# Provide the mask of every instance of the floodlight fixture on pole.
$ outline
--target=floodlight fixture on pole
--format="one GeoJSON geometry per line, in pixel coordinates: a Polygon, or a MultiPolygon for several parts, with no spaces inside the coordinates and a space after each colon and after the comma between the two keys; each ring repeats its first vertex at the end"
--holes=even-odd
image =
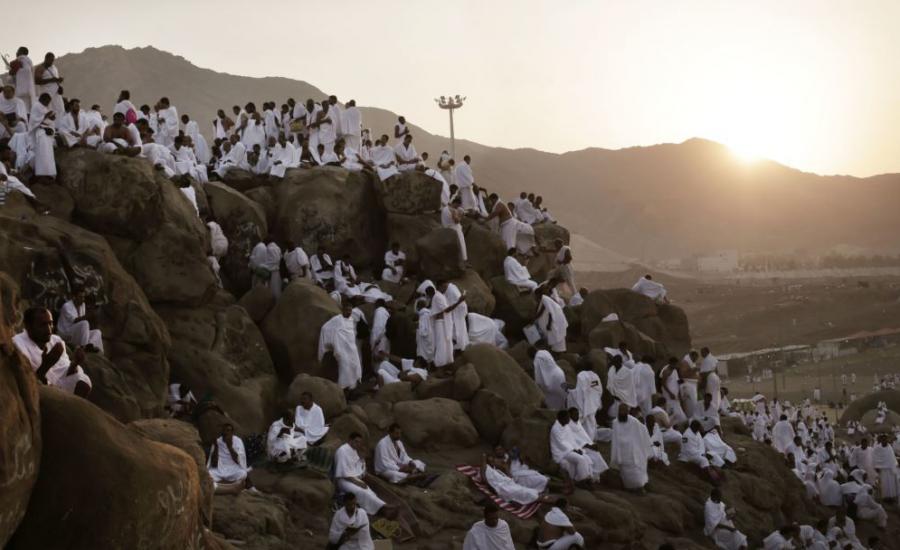
{"type": "Polygon", "coordinates": [[[449,110],[451,142],[451,157],[455,159],[455,138],[453,114],[454,110],[462,107],[467,97],[458,95],[451,96],[440,96],[440,98],[436,98],[435,101],[441,109],[449,110]]]}

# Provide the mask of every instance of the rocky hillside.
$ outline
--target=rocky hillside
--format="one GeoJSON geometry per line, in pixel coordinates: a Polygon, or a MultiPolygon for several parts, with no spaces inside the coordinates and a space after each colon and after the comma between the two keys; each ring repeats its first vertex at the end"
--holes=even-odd
{"type": "MultiPolygon", "coordinates": [[[[900,230],[900,174],[890,174],[865,178],[811,174],[769,161],[748,164],[735,157],[725,145],[698,138],[679,143],[611,150],[594,148],[558,154],[535,150],[493,147],[460,139],[457,143],[457,155],[472,154],[477,182],[509,199],[525,189],[544,196],[544,203],[570,230],[620,254],[645,260],[658,260],[726,250],[791,252],[799,249],[818,252],[842,243],[900,254],[895,236],[900,230]]],[[[167,95],[181,114],[189,114],[208,135],[216,109],[245,104],[248,100],[281,102],[289,97],[323,99],[329,92],[304,81],[277,77],[256,78],[220,73],[193,65],[189,60],[151,47],[127,49],[116,46],[104,46],[61,57],[58,61],[68,95],[99,103],[109,114],[120,89],[129,89],[136,104],[152,104],[167,95]]],[[[369,105],[363,93],[354,98],[362,107],[364,124],[376,133],[391,133],[398,114],[369,105]]],[[[429,151],[433,158],[449,146],[449,139],[415,126],[417,120],[410,120],[418,152],[429,151]]],[[[457,135],[465,137],[465,109],[457,120],[457,135]]]]}
{"type": "MultiPolygon", "coordinates": [[[[228,417],[242,437],[263,432],[281,409],[295,406],[302,391],[312,391],[332,426],[324,446],[335,449],[351,431],[361,432],[373,446],[391,422],[400,422],[412,455],[423,458],[441,477],[426,491],[412,487],[379,487],[388,501],[401,503],[418,539],[398,548],[458,549],[467,527],[479,517],[479,495],[453,466],[477,463],[482,452],[498,441],[519,446],[537,467],[554,474],[547,438],[554,412],[542,408],[541,392],[533,382],[520,330],[535,314],[534,298],[517,294],[500,275],[504,246],[495,232],[469,219],[465,227],[471,267],[464,267],[453,232],[440,227],[436,215],[440,190],[436,182],[418,173],[388,186],[368,175],[331,167],[290,171],[284,180],[273,184],[233,171],[226,182],[197,187],[201,212],[217,217],[232,245],[222,264],[223,290],[206,262],[207,236],[203,223],[175,185],[144,161],[79,150],[58,153],[59,183],[33,189],[54,211],[42,217],[14,193],[0,211],[0,458],[0,544],[10,548],[227,548],[231,539],[250,549],[292,548],[302,539],[312,548],[324,546],[333,492],[330,480],[313,470],[277,471],[260,465],[250,475],[263,494],[213,495],[203,453],[228,417]],[[349,253],[363,273],[378,273],[386,244],[397,239],[411,256],[411,273],[451,279],[468,292],[470,309],[505,320],[512,346],[507,352],[489,345],[474,345],[459,357],[453,378],[431,378],[415,388],[400,382],[348,403],[337,385],[334,362],[316,360],[320,325],[338,312],[338,304],[320,288],[302,281],[289,284],[277,304],[266,289],[249,289],[248,252],[267,233],[303,244],[308,251],[323,243],[332,254],[349,253]],[[55,310],[76,280],[86,285],[93,300],[102,305],[99,323],[106,340],[106,356],[90,355],[86,367],[94,386],[89,402],[38,385],[9,342],[26,305],[43,304],[55,310]],[[197,396],[212,399],[221,409],[209,408],[191,424],[162,418],[166,386],[171,379],[189,383],[197,396]]],[[[570,513],[592,548],[651,548],[668,539],[681,549],[710,547],[702,532],[702,507],[710,487],[695,469],[678,464],[652,470],[648,496],[627,494],[615,476],[607,476],[599,490],[575,492],[570,513]]],[[[560,362],[572,382],[579,366],[606,373],[604,347],[625,339],[634,351],[662,357],[685,352],[691,344],[687,319],[679,307],[658,305],[627,290],[593,290],[584,305],[570,310],[569,351],[560,362]],[[615,311],[621,322],[599,322],[615,311]]],[[[728,440],[739,452],[739,465],[723,486],[726,500],[742,514],[739,526],[755,541],[786,521],[807,521],[823,512],[802,498],[802,486],[773,451],[753,442],[738,426],[729,426],[728,440]]],[[[397,300],[388,330],[394,352],[410,357],[415,347],[415,317],[405,304],[414,284],[384,286],[397,300]]],[[[524,549],[537,523],[508,517],[518,544],[524,549]]],[[[540,245],[569,235],[563,226],[536,226],[540,245]]],[[[552,255],[547,252],[531,261],[531,272],[541,279],[549,271],[552,255]]]]}

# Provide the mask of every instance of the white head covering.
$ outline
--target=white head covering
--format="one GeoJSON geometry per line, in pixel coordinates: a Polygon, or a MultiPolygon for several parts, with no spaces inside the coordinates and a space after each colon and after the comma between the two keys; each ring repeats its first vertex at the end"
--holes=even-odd
{"type": "Polygon", "coordinates": [[[544,517],[544,521],[549,524],[554,526],[571,528],[573,525],[565,513],[557,507],[553,507],[544,517]]]}

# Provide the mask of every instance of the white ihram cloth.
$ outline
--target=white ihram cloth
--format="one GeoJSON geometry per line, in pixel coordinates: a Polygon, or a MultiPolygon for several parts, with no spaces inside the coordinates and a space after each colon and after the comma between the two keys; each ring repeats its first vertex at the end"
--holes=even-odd
{"type": "Polygon", "coordinates": [[[495,468],[490,465],[486,465],[485,470],[485,480],[494,490],[498,496],[504,500],[521,504],[531,504],[540,498],[540,492],[532,488],[521,485],[515,482],[513,478],[507,475],[502,471],[495,468]]]}
{"type": "Polygon", "coordinates": [[[860,519],[873,520],[879,528],[885,528],[887,521],[887,514],[883,507],[875,501],[870,491],[873,490],[869,484],[863,486],[863,489],[858,492],[854,498],[854,503],[857,509],[857,517],[860,519]]]}
{"type": "Polygon", "coordinates": [[[75,322],[75,319],[86,315],[86,304],[82,303],[80,306],[76,306],[72,300],[68,300],[61,308],[57,326],[57,331],[60,336],[74,347],[81,347],[91,344],[102,352],[103,350],[102,334],[100,330],[96,329],[91,329],[88,321],[86,320],[75,322]]]}
{"type": "Polygon", "coordinates": [[[325,419],[323,410],[318,404],[314,403],[306,410],[302,405],[298,405],[295,410],[295,415],[294,426],[299,429],[304,433],[306,440],[309,445],[313,445],[322,439],[329,432],[329,427],[325,425],[325,419]]]}
{"type": "Polygon", "coordinates": [[[267,454],[269,459],[281,463],[286,462],[291,459],[295,451],[301,451],[307,448],[307,442],[306,438],[301,431],[297,430],[294,425],[288,426],[284,423],[283,419],[279,418],[270,426],[267,436],[267,454]],[[281,431],[286,428],[290,429],[290,433],[281,435],[281,431]]]}
{"type": "Polygon", "coordinates": [[[211,221],[206,224],[209,231],[212,255],[218,258],[223,257],[227,252],[229,242],[220,225],[216,221],[211,221]]]}
{"type": "Polygon", "coordinates": [[[416,353],[418,357],[421,357],[431,364],[434,360],[435,349],[434,334],[434,326],[430,308],[425,307],[417,310],[418,319],[416,337],[416,353]]]}
{"type": "Polygon", "coordinates": [[[898,486],[898,463],[893,448],[889,445],[883,446],[879,444],[875,446],[872,452],[872,464],[878,474],[880,494],[882,499],[886,499],[897,498],[900,491],[900,486],[898,486]]]}
{"type": "MultiPolygon", "coordinates": [[[[654,424],[653,432],[650,437],[651,445],[651,458],[660,462],[666,465],[670,465],[670,461],[665,449],[665,438],[663,432],[658,424],[654,424]]],[[[678,433],[674,430],[667,430],[676,433],[678,433]]],[[[679,436],[678,434],[680,444],[680,433],[679,436]]]]}
{"type": "Polygon", "coordinates": [[[461,253],[461,257],[464,262],[468,260],[465,238],[461,224],[455,221],[453,217],[453,207],[446,205],[441,208],[441,223],[442,227],[447,227],[453,229],[457,234],[461,253]]]}
{"type": "Polygon", "coordinates": [[[339,489],[345,492],[353,493],[357,497],[360,508],[364,509],[369,515],[375,515],[385,505],[384,501],[377,496],[371,487],[363,488],[344,478],[355,478],[361,482],[366,474],[366,465],[365,461],[349,443],[345,443],[337,449],[334,456],[335,468],[335,477],[339,489]]]}
{"type": "Polygon", "coordinates": [[[33,63],[27,55],[20,55],[16,60],[21,64],[15,75],[15,85],[16,97],[21,99],[26,103],[26,107],[30,107],[36,100],[33,63]]]}
{"type": "MultiPolygon", "coordinates": [[[[467,324],[468,308],[467,302],[463,301],[450,313],[453,325],[453,333],[454,349],[464,351],[469,345],[469,340],[467,324]]],[[[449,304],[453,304],[458,302],[463,295],[454,283],[448,283],[445,295],[449,304]]]]}
{"type": "Polygon", "coordinates": [[[434,346],[434,363],[436,367],[442,367],[453,363],[453,320],[450,314],[445,313],[439,318],[436,316],[442,311],[449,307],[448,301],[444,294],[436,290],[430,307],[432,314],[432,331],[434,346]]]}
{"type": "Polygon", "coordinates": [[[736,530],[731,530],[720,528],[723,526],[731,528],[735,527],[732,521],[727,517],[725,505],[722,501],[717,503],[709,499],[705,502],[704,511],[705,520],[704,532],[708,537],[712,538],[718,549],[725,550],[738,550],[747,545],[747,540],[746,536],[736,530]]]}
{"type": "Polygon", "coordinates": [[[338,384],[343,389],[354,389],[361,379],[362,373],[359,352],[356,345],[356,323],[352,316],[346,318],[340,314],[333,317],[322,326],[319,339],[318,358],[321,362],[327,351],[332,351],[338,364],[338,384]]]}
{"type": "MultiPolygon", "coordinates": [[[[541,550],[568,550],[573,546],[584,547],[584,539],[578,532],[572,533],[565,533],[557,539],[542,541],[537,541],[537,547],[541,550]]],[[[574,528],[570,520],[561,509],[554,507],[544,516],[544,522],[550,525],[567,529],[574,528]]]]}
{"type": "Polygon", "coordinates": [[[425,463],[419,460],[412,459],[408,454],[402,441],[395,441],[391,439],[390,435],[386,435],[377,444],[374,451],[374,469],[377,474],[382,477],[393,483],[399,483],[408,477],[408,473],[400,471],[400,468],[412,462],[418,472],[424,472],[426,467],[425,463]]]}
{"type": "Polygon", "coordinates": [[[557,421],[551,427],[550,438],[550,444],[552,457],[567,473],[572,480],[579,481],[590,479],[596,479],[602,471],[606,469],[595,468],[595,462],[587,453],[590,449],[582,451],[584,443],[570,427],[571,422],[564,426],[557,421]]]}
{"type": "Polygon", "coordinates": [[[648,364],[640,361],[633,367],[636,396],[638,404],[645,416],[652,407],[652,398],[656,389],[655,374],[652,367],[648,364]]]}
{"type": "Polygon", "coordinates": [[[207,466],[209,473],[213,480],[215,485],[224,483],[228,484],[243,481],[247,476],[250,470],[247,466],[245,449],[242,440],[237,436],[232,436],[232,447],[237,455],[237,461],[235,461],[228,449],[223,437],[221,435],[215,442],[212,447],[208,461],[207,466]],[[217,449],[218,459],[216,466],[212,466],[213,458],[217,449]]]}
{"type": "Polygon", "coordinates": [[[594,444],[594,438],[588,435],[580,423],[570,421],[567,426],[577,444],[580,445],[582,453],[588,457],[591,462],[592,472],[594,479],[598,479],[600,474],[609,469],[608,465],[602,456],[599,452],[586,446],[594,444]]]}
{"type": "Polygon", "coordinates": [[[28,127],[32,142],[34,176],[42,176],[55,177],[57,173],[55,162],[54,143],[55,123],[46,117],[53,111],[35,100],[32,107],[28,127]]]}
{"type": "Polygon", "coordinates": [[[405,269],[404,264],[406,258],[406,254],[400,250],[396,253],[389,249],[385,254],[384,259],[385,267],[382,273],[382,279],[394,283],[400,283],[403,277],[405,269]],[[389,269],[394,267],[394,270],[389,269]]]}
{"type": "MultiPolygon", "coordinates": [[[[89,128],[88,117],[84,111],[79,110],[76,115],[70,112],[63,114],[57,125],[57,129],[59,134],[63,139],[68,147],[72,147],[79,143],[89,128]]],[[[98,143],[102,140],[102,136],[98,135],[92,135],[85,140],[86,144],[92,147],[96,147],[98,143]]]]}
{"type": "Polygon", "coordinates": [[[506,521],[502,519],[498,519],[497,526],[492,528],[486,525],[483,520],[475,523],[468,532],[464,540],[463,550],[515,550],[509,526],[506,521]]]}
{"type": "Polygon", "coordinates": [[[179,120],[176,108],[173,106],[157,111],[157,116],[159,120],[159,126],[157,131],[154,135],[155,142],[170,148],[174,142],[174,138],[178,135],[179,129],[179,120]]]}
{"type": "Polygon", "coordinates": [[[732,447],[724,442],[717,430],[706,432],[703,438],[705,447],[708,453],[714,457],[719,457],[722,464],[728,463],[732,464],[736,463],[736,455],[732,447]]]}
{"type": "Polygon", "coordinates": [[[504,274],[507,281],[511,284],[515,286],[520,290],[525,290],[532,291],[537,288],[538,283],[531,279],[528,269],[519,262],[515,257],[508,255],[504,260],[504,274]]]}
{"type": "MultiPolygon", "coordinates": [[[[48,385],[57,387],[72,394],[78,382],[83,382],[91,387],[91,380],[79,365],[76,372],[71,375],[66,375],[71,365],[70,360],[64,347],[63,352],[57,362],[46,371],[46,378],[48,385]]],[[[43,352],[51,349],[58,343],[65,346],[63,340],[57,335],[51,335],[47,344],[43,349],[28,336],[27,331],[22,331],[13,338],[13,343],[19,351],[27,358],[33,369],[37,371],[41,365],[43,352]]]]}
{"type": "Polygon", "coordinates": [[[382,182],[394,176],[399,174],[396,164],[396,158],[393,149],[387,146],[381,146],[372,147],[370,154],[378,176],[382,182]]]}
{"type": "Polygon", "coordinates": [[[795,436],[795,432],[788,420],[779,420],[772,429],[772,444],[780,453],[784,453],[785,449],[792,443],[795,436]]]}
{"type": "Polygon", "coordinates": [[[649,434],[644,424],[629,414],[623,423],[617,418],[612,421],[612,442],[610,460],[611,469],[618,469],[621,475],[624,487],[628,489],[635,489],[643,487],[648,481],[647,464],[651,454],[651,443],[649,434]]]}
{"type": "Polygon", "coordinates": [[[461,205],[464,210],[473,210],[476,206],[476,200],[473,188],[475,180],[471,167],[467,162],[463,161],[456,165],[454,172],[454,179],[459,189],[459,193],[461,200],[461,205]]]}
{"type": "Polygon", "coordinates": [[[340,550],[375,550],[374,542],[371,537],[368,515],[362,508],[357,507],[354,514],[351,517],[347,512],[345,507],[342,507],[335,512],[329,530],[329,542],[333,544],[337,544],[347,529],[357,529],[354,534],[344,539],[344,542],[339,546],[340,550]]]}
{"type": "Polygon", "coordinates": [[[377,372],[385,385],[393,383],[401,382],[400,375],[402,373],[418,375],[422,380],[428,379],[428,373],[426,369],[415,367],[415,360],[411,359],[401,359],[401,368],[398,368],[389,361],[385,360],[378,365],[377,372]]]}
{"type": "Polygon", "coordinates": [[[334,275],[334,265],[329,255],[325,254],[320,255],[315,253],[310,259],[310,263],[312,278],[320,284],[324,284],[329,280],[333,279],[334,275]]]}
{"type": "Polygon", "coordinates": [[[511,217],[500,224],[500,232],[506,249],[515,248],[521,253],[527,253],[534,247],[535,241],[534,230],[532,226],[521,221],[513,217],[511,217]]]}
{"type": "MultiPolygon", "coordinates": [[[[35,84],[35,97],[38,98],[44,93],[50,94],[51,98],[50,108],[56,113],[58,119],[62,117],[65,111],[62,98],[59,93],[60,85],[57,81],[45,84],[35,84]]],[[[59,71],[57,65],[53,65],[49,67],[45,67],[41,78],[59,78],[59,71]]]]}
{"type": "Polygon", "coordinates": [[[352,265],[342,260],[338,260],[334,265],[334,272],[333,270],[335,289],[341,294],[350,297],[355,297],[360,295],[361,291],[358,286],[351,281],[356,281],[356,272],[352,265]]]}
{"type": "Polygon", "coordinates": [[[635,387],[634,371],[626,366],[615,369],[611,367],[608,371],[607,384],[607,389],[617,401],[610,408],[610,412],[609,416],[616,416],[619,402],[627,405],[629,409],[637,407],[638,403],[635,387]]]}
{"type": "Polygon", "coordinates": [[[387,323],[391,315],[385,307],[378,307],[374,312],[373,317],[373,321],[370,333],[370,345],[373,356],[378,352],[390,353],[390,342],[386,334],[387,323]]]}
{"type": "Polygon", "coordinates": [[[535,383],[542,390],[547,408],[553,410],[560,410],[564,408],[566,404],[567,391],[564,387],[566,382],[564,371],[559,367],[550,352],[545,350],[539,350],[536,354],[533,361],[535,383]]]}
{"type": "Polygon", "coordinates": [[[633,286],[631,290],[657,301],[664,299],[666,296],[666,289],[662,284],[642,277],[633,286]]]}
{"type": "Polygon", "coordinates": [[[715,371],[718,363],[718,359],[712,354],[708,354],[707,356],[702,358],[699,365],[699,369],[700,373],[712,372],[715,371]]]}
{"type": "Polygon", "coordinates": [[[288,168],[294,168],[300,165],[297,161],[297,150],[291,143],[287,142],[283,145],[277,143],[269,152],[269,174],[274,177],[283,178],[288,168]]]}
{"type": "Polygon", "coordinates": [[[193,147],[198,163],[204,166],[208,164],[211,159],[211,151],[205,138],[200,132],[198,123],[191,119],[185,126],[184,133],[190,137],[193,145],[193,147]]]}
{"type": "Polygon", "coordinates": [[[579,420],[588,435],[596,434],[597,425],[595,415],[601,406],[603,389],[599,376],[594,371],[580,371],[577,376],[575,388],[568,393],[567,402],[568,407],[576,407],[579,412],[579,420]]]}
{"type": "Polygon", "coordinates": [[[345,109],[341,116],[341,131],[347,145],[355,150],[359,150],[361,143],[361,112],[357,107],[353,106],[345,109]]]}
{"type": "Polygon", "coordinates": [[[414,145],[410,143],[408,148],[402,143],[395,145],[394,151],[398,162],[398,169],[401,171],[410,171],[415,169],[416,163],[419,159],[419,157],[414,145]],[[404,164],[400,164],[400,162],[404,162],[404,164]]]}
{"type": "Polygon", "coordinates": [[[683,433],[681,450],[678,457],[678,461],[693,463],[704,469],[709,467],[709,460],[705,457],[706,452],[705,443],[702,435],[688,428],[683,433]]]}
{"type": "Polygon", "coordinates": [[[291,280],[300,278],[304,267],[306,268],[305,279],[311,279],[310,260],[304,250],[298,246],[284,254],[284,261],[291,280]]]}
{"type": "Polygon", "coordinates": [[[562,352],[566,351],[566,337],[568,326],[568,321],[561,306],[548,295],[542,295],[540,308],[541,312],[535,323],[538,329],[550,348],[556,352],[562,352]]]}
{"type": "Polygon", "coordinates": [[[508,348],[508,343],[502,332],[505,322],[475,313],[470,312],[467,316],[468,332],[470,344],[485,343],[494,345],[501,348],[508,348]]]}
{"type": "Polygon", "coordinates": [[[188,175],[200,183],[204,183],[208,182],[206,166],[198,162],[197,158],[192,148],[181,146],[180,148],[176,148],[173,153],[175,158],[176,174],[181,175],[185,174],[188,175]]]}

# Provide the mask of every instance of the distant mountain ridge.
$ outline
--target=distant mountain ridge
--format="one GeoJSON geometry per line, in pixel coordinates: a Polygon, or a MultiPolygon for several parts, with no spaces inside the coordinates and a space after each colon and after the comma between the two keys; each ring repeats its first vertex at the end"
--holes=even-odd
{"type": "MultiPolygon", "coordinates": [[[[821,176],[796,170],[771,161],[741,163],[724,145],[696,138],[684,142],[613,150],[594,148],[558,154],[529,149],[490,147],[466,140],[457,140],[457,156],[471,153],[477,182],[509,199],[526,190],[543,195],[547,206],[567,227],[591,241],[627,257],[652,260],[708,253],[723,249],[782,252],[798,250],[821,251],[842,243],[882,251],[900,252],[900,173],[869,177],[821,176]]],[[[184,58],[151,47],[128,49],[116,46],[103,46],[64,56],[57,60],[65,80],[66,96],[81,98],[83,103],[99,103],[109,113],[120,89],[130,89],[135,104],[152,103],[166,95],[180,112],[198,120],[204,133],[210,132],[216,108],[230,109],[231,105],[272,100],[280,104],[288,97],[323,99],[327,93],[305,82],[278,77],[255,78],[231,75],[197,67],[184,58]]],[[[392,112],[372,107],[363,107],[363,124],[377,133],[390,133],[397,116],[392,112]]],[[[449,138],[435,135],[413,125],[416,148],[435,157],[449,147],[449,138]]],[[[356,98],[365,98],[365,89],[356,98]]]]}

